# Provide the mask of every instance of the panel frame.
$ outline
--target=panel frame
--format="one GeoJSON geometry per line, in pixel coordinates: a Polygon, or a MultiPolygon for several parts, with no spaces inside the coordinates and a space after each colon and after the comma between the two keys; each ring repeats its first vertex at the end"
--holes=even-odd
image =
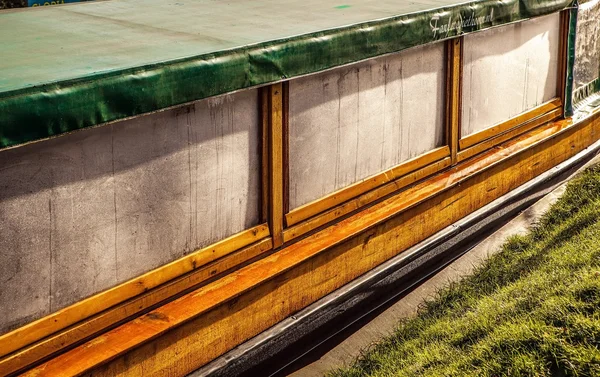
{"type": "MultiPolygon", "coordinates": [[[[289,203],[285,200],[285,219],[283,235],[284,244],[298,237],[303,236],[354,212],[358,211],[375,202],[420,180],[440,172],[451,165],[452,149],[448,135],[449,130],[445,124],[443,132],[443,142],[441,146],[392,167],[382,172],[375,174],[289,211],[289,203]]],[[[289,86],[286,81],[284,88],[283,118],[284,139],[284,174],[285,196],[289,195],[289,112],[289,86]]],[[[451,60],[455,52],[450,46],[454,40],[462,40],[458,37],[447,41],[437,43],[444,43],[444,69],[448,72],[447,62],[451,60]]],[[[450,85],[446,74],[446,81],[444,86],[445,102],[443,111],[444,124],[448,116],[448,94],[456,85],[450,85]]]]}
{"type": "Polygon", "coordinates": [[[88,338],[108,330],[116,324],[148,311],[157,305],[182,293],[206,284],[226,273],[240,268],[251,261],[270,253],[278,239],[282,240],[282,230],[279,230],[279,237],[273,235],[271,228],[272,220],[269,216],[273,203],[271,192],[277,189],[272,185],[273,171],[278,171],[268,164],[272,159],[269,153],[273,147],[269,142],[273,140],[271,129],[272,118],[277,117],[277,112],[266,106],[273,102],[271,93],[276,92],[272,85],[259,89],[257,105],[259,109],[258,119],[260,164],[259,176],[261,193],[256,204],[258,208],[258,224],[240,231],[228,237],[199,248],[180,258],[121,283],[113,287],[97,293],[66,307],[0,335],[0,375],[13,373],[28,365],[34,364],[61,350],[74,346],[88,338]]]}
{"type": "MultiPolygon", "coordinates": [[[[6,334],[0,336],[0,370],[6,366],[21,367],[40,361],[54,353],[105,331],[119,322],[140,314],[165,301],[201,284],[209,282],[227,272],[238,270],[251,261],[264,257],[277,249],[360,211],[385,198],[392,197],[472,157],[482,158],[498,145],[527,133],[554,129],[547,124],[563,117],[563,105],[565,101],[566,63],[569,11],[562,11],[561,17],[558,97],[502,124],[493,127],[494,132],[470,144],[469,137],[460,139],[460,122],[462,75],[462,36],[445,41],[446,72],[444,117],[445,123],[443,146],[428,152],[290,211],[289,202],[289,86],[287,81],[259,88],[259,101],[261,129],[261,169],[260,224],[202,249],[123,284],[130,284],[136,293],[118,294],[113,289],[103,292],[6,334]],[[193,259],[200,255],[208,257],[210,253],[215,258],[199,264],[193,259]],[[141,279],[150,273],[156,280],[154,285],[148,285],[141,279]],[[174,269],[166,275],[164,268],[174,269]],[[5,340],[16,339],[16,344],[5,340]],[[143,304],[143,309],[138,308],[138,303],[143,304]],[[72,314],[65,315],[65,310],[72,314]]],[[[554,136],[564,130],[556,128],[554,136]]]]}
{"type": "Polygon", "coordinates": [[[464,38],[461,36],[447,41],[446,47],[447,49],[446,88],[446,112],[445,116],[446,124],[446,134],[447,138],[446,142],[450,149],[452,166],[458,162],[457,155],[459,147],[462,104],[463,62],[463,48],[464,38]]]}
{"type": "MultiPolygon", "coordinates": [[[[561,11],[559,15],[559,41],[558,56],[556,96],[544,103],[507,120],[485,129],[463,137],[459,132],[459,140],[456,163],[490,148],[494,147],[511,138],[522,134],[546,122],[555,121],[564,118],[564,111],[566,92],[567,46],[569,15],[569,11],[561,11]]],[[[461,53],[461,67],[464,66],[461,53]]],[[[461,88],[463,83],[461,76],[461,88]]]]}
{"type": "Polygon", "coordinates": [[[360,214],[344,220],[339,227],[331,227],[239,271],[236,277],[215,282],[209,287],[190,293],[178,300],[166,304],[138,320],[126,323],[101,337],[66,353],[25,374],[34,377],[41,372],[63,372],[69,367],[68,374],[77,375],[92,371],[99,375],[131,372],[142,363],[155,371],[169,370],[173,374],[183,375],[201,366],[342,285],[421,240],[414,230],[415,226],[423,225],[427,234],[431,234],[479,208],[574,155],[597,140],[598,117],[594,116],[575,124],[571,121],[560,121],[547,124],[510,141],[501,149],[493,149],[475,159],[455,167],[381,203],[360,214]],[[198,360],[198,355],[205,356],[208,347],[212,353],[196,364],[173,363],[171,358],[156,353],[156,342],[159,337],[166,340],[158,344],[169,345],[163,350],[174,357],[184,352],[188,359],[198,360]],[[283,290],[280,287],[299,277],[295,291],[283,290]],[[263,316],[254,321],[243,321],[251,311],[263,316]],[[315,275],[316,267],[332,262],[331,267],[315,275]],[[511,167],[518,164],[527,174],[516,174],[511,167]],[[340,278],[335,272],[341,265],[344,277],[340,278]],[[258,310],[252,305],[266,297],[258,310]],[[308,298],[306,286],[316,290],[308,298]],[[226,345],[213,339],[231,339],[226,345]],[[206,332],[198,332],[207,326],[216,329],[206,332]],[[238,336],[224,336],[224,330],[227,334],[235,332],[238,336]],[[245,324],[240,335],[239,323],[245,324]],[[215,343],[222,348],[214,351],[215,343]],[[402,245],[392,248],[399,240],[402,245]],[[181,367],[173,372],[175,364],[181,367]],[[187,339],[194,335],[192,343],[187,339]]]}

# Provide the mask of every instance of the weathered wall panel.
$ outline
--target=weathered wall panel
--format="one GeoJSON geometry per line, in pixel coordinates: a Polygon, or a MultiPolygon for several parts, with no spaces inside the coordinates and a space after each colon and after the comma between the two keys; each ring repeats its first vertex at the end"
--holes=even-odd
{"type": "MultiPolygon", "coordinates": [[[[595,120],[577,125],[526,150],[503,160],[489,169],[485,169],[446,191],[357,235],[297,264],[268,281],[254,287],[211,311],[206,312],[136,348],[83,375],[88,376],[114,376],[119,375],[142,376],[183,376],[267,328],[392,257],[409,247],[478,209],[576,154],[597,140],[600,124],[595,120]]],[[[250,266],[217,288],[206,290],[211,293],[244,283],[246,276],[257,276],[256,270],[274,271],[274,265],[306,253],[307,249],[322,247],[328,238],[336,241],[356,226],[351,217],[339,226],[330,228],[314,238],[305,240],[257,263],[262,264],[260,268],[250,266]]],[[[100,346],[81,347],[60,360],[27,374],[34,377],[39,370],[57,370],[76,364],[67,362],[89,355],[97,355],[98,348],[103,348],[102,342],[97,342],[100,346]]],[[[154,318],[147,316],[138,320],[150,326],[154,322],[163,327],[166,318],[172,321],[183,311],[163,307],[156,312],[154,318]]],[[[405,199],[396,197],[377,205],[361,214],[364,218],[383,207],[405,199]]],[[[101,340],[109,343],[117,337],[106,334],[101,340]]],[[[127,329],[122,329],[121,336],[138,326],[134,324],[127,329]]],[[[216,295],[206,294],[206,300],[214,299],[216,295]]],[[[192,295],[203,297],[199,291],[192,295]]],[[[186,307],[181,303],[172,306],[186,307]]]]}
{"type": "Polygon", "coordinates": [[[259,121],[257,92],[253,90],[198,102],[193,105],[137,118],[2,152],[0,159],[0,301],[8,305],[0,305],[0,333],[49,313],[178,258],[196,249],[258,224],[259,188],[259,121]]]}
{"type": "Polygon", "coordinates": [[[289,84],[289,105],[290,123],[289,148],[290,210],[389,168],[441,145],[443,141],[443,120],[445,75],[444,66],[444,47],[442,43],[438,43],[319,74],[293,80],[289,84]]]}
{"type": "Polygon", "coordinates": [[[575,51],[575,62],[573,72],[573,87],[577,94],[574,99],[576,103],[588,95],[598,90],[599,83],[595,83],[600,76],[600,41],[599,37],[600,33],[600,0],[593,0],[580,3],[577,14],[577,19],[575,51]]]}
{"type": "Polygon", "coordinates": [[[560,17],[557,13],[551,15],[468,35],[464,39],[461,135],[464,137],[505,121],[558,96],[557,91],[560,17]]]}

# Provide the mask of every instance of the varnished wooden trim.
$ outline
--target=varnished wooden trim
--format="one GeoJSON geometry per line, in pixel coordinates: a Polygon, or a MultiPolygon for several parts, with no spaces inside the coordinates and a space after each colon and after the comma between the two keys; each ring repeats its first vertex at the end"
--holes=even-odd
{"type": "Polygon", "coordinates": [[[564,104],[566,100],[567,65],[568,57],[568,46],[569,28],[570,10],[565,10],[560,13],[560,26],[559,47],[557,85],[558,95],[561,100],[561,103],[564,104]]]}
{"type": "Polygon", "coordinates": [[[260,97],[261,130],[261,209],[261,222],[268,222],[269,210],[269,140],[269,87],[264,87],[259,89],[260,97]]]}
{"type": "Polygon", "coordinates": [[[281,250],[215,282],[203,287],[102,335],[29,371],[26,375],[49,374],[77,375],[94,369],[94,376],[140,373],[151,375],[169,374],[175,376],[184,375],[326,294],[407,248],[579,152],[597,139],[600,122],[596,118],[574,125],[566,120],[544,125],[508,142],[499,149],[494,149],[480,155],[340,222],[281,250]]]}
{"type": "Polygon", "coordinates": [[[187,292],[212,278],[241,265],[273,248],[271,238],[266,238],[198,269],[127,301],[88,319],[71,326],[63,331],[56,333],[14,353],[0,359],[0,375],[4,376],[18,371],[26,366],[34,364],[61,350],[78,343],[85,339],[98,334],[131,317],[147,311],[158,304],[173,297],[187,292]]]}
{"type": "Polygon", "coordinates": [[[446,47],[447,51],[446,84],[446,114],[445,112],[446,126],[447,144],[450,149],[450,153],[452,164],[456,164],[459,145],[462,101],[461,95],[463,65],[462,61],[463,41],[463,37],[459,37],[447,41],[446,47]]]}
{"type": "Polygon", "coordinates": [[[286,214],[286,223],[288,227],[310,218],[318,214],[326,211],[351,199],[359,196],[382,185],[393,181],[402,176],[412,172],[449,156],[449,147],[445,146],[433,150],[415,158],[406,161],[395,167],[366,179],[355,183],[315,201],[299,207],[286,214]]]}
{"type": "MultiPolygon", "coordinates": [[[[567,50],[569,11],[563,11],[560,13],[559,30],[560,34],[559,39],[559,43],[557,75],[557,97],[549,101],[506,121],[459,139],[459,150],[461,151],[505,133],[525,124],[531,124],[531,121],[562,107],[565,102],[565,97],[567,50]]],[[[526,127],[520,132],[513,132],[513,136],[531,129],[526,127]]],[[[507,140],[506,137],[501,137],[499,142],[507,140]]],[[[472,152],[463,155],[462,160],[467,155],[472,155],[472,152]]],[[[485,148],[477,148],[481,151],[485,148]]],[[[486,143],[488,146],[493,144],[486,143]]],[[[461,160],[460,156],[457,160],[461,160]]]]}
{"type": "Polygon", "coordinates": [[[282,127],[283,149],[283,207],[284,213],[289,213],[289,82],[287,81],[282,83],[283,95],[283,106],[282,127]]]}
{"type": "Polygon", "coordinates": [[[284,161],[283,154],[283,85],[280,83],[269,86],[269,153],[269,224],[271,228],[271,235],[273,239],[273,247],[276,248],[282,245],[283,241],[284,206],[283,183],[283,165],[284,161]]]}
{"type": "MultiPolygon", "coordinates": [[[[105,291],[90,297],[10,332],[0,336],[0,355],[5,356],[64,329],[152,289],[179,277],[183,276],[233,252],[268,237],[270,233],[267,224],[262,224],[227,238],[217,243],[193,252],[186,256],[105,291]]],[[[164,295],[179,293],[175,289],[184,289],[185,285],[189,283],[196,284],[204,272],[200,272],[198,276],[194,277],[187,276],[179,282],[175,282],[160,292],[144,298],[139,306],[124,305],[124,309],[116,309],[119,314],[104,315],[99,317],[105,318],[128,317],[145,308],[168,297],[164,295]]],[[[92,325],[84,325],[86,331],[72,330],[67,331],[71,335],[59,336],[61,340],[58,344],[62,346],[73,343],[100,330],[105,326],[114,324],[104,320],[94,321],[89,323],[102,323],[99,327],[92,325]]],[[[0,376],[5,364],[7,359],[1,359],[0,364],[0,376]]],[[[40,356],[49,351],[56,351],[59,347],[41,352],[34,352],[40,356]]],[[[75,330],[82,327],[76,325],[75,330]]],[[[17,361],[21,357],[17,355],[17,361]]]]}
{"type": "Polygon", "coordinates": [[[450,156],[442,159],[410,173],[370,191],[356,197],[336,207],[330,209],[296,225],[284,230],[284,243],[293,239],[301,236],[324,225],[376,201],[390,194],[438,172],[450,166],[451,164],[450,156]]]}
{"type": "Polygon", "coordinates": [[[480,131],[460,139],[460,150],[463,150],[476,144],[494,137],[513,129],[538,117],[554,110],[562,107],[562,102],[560,98],[555,98],[551,100],[519,115],[506,121],[480,131]]]}
{"type": "Polygon", "coordinates": [[[481,153],[489,149],[521,134],[541,125],[561,118],[563,113],[562,107],[559,107],[549,112],[532,119],[516,128],[475,145],[459,152],[458,157],[459,162],[467,159],[479,153],[481,153]]]}

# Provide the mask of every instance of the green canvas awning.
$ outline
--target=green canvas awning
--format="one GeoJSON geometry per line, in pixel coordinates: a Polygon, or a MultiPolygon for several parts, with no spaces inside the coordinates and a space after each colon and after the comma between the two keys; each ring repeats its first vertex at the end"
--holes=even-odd
{"type": "Polygon", "coordinates": [[[464,2],[452,0],[169,0],[114,0],[0,12],[0,148],[7,147],[212,96],[314,72],[517,20],[553,13],[570,6],[574,0],[487,0],[464,2]]]}

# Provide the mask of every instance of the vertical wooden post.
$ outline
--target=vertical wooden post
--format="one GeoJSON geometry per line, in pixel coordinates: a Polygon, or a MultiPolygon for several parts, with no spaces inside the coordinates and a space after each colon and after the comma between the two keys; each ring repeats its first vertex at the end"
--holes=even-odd
{"type": "Polygon", "coordinates": [[[280,247],[283,243],[284,200],[283,191],[283,141],[283,85],[279,83],[270,86],[268,95],[269,113],[269,200],[269,224],[273,241],[273,248],[280,247]]]}
{"type": "Polygon", "coordinates": [[[461,101],[462,69],[462,49],[463,37],[458,37],[447,41],[447,55],[446,108],[446,128],[447,142],[451,152],[451,160],[453,165],[457,163],[457,157],[459,146],[460,131],[461,101]]]}
{"type": "Polygon", "coordinates": [[[270,147],[269,138],[270,108],[269,102],[270,94],[270,87],[263,87],[259,89],[260,103],[259,105],[261,117],[261,197],[261,201],[259,209],[261,216],[261,223],[269,223],[269,212],[270,172],[270,147]]]}
{"type": "Polygon", "coordinates": [[[559,50],[558,62],[557,87],[557,94],[560,99],[563,106],[564,107],[566,100],[566,94],[567,70],[568,66],[567,62],[568,58],[568,42],[569,32],[570,12],[567,10],[560,13],[559,50]]]}
{"type": "Polygon", "coordinates": [[[282,86],[283,94],[283,128],[282,126],[283,138],[283,199],[284,221],[284,227],[288,226],[285,216],[290,211],[289,204],[289,133],[289,82],[283,82],[282,86]]]}

